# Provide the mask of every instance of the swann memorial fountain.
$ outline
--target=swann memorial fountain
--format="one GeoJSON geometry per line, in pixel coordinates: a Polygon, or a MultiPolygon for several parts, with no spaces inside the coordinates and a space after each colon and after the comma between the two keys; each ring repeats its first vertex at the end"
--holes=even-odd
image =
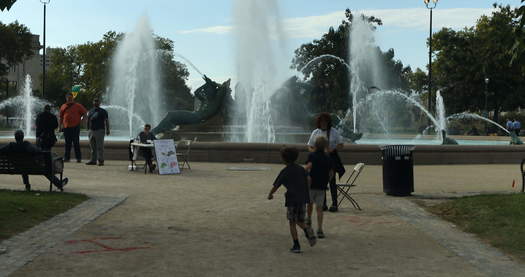
{"type": "MultiPolygon", "coordinates": [[[[191,160],[198,161],[243,162],[280,162],[279,149],[285,144],[295,144],[306,152],[305,144],[313,127],[314,115],[303,109],[306,125],[279,125],[278,122],[293,122],[282,118],[286,116],[275,109],[276,104],[274,95],[289,91],[284,85],[286,78],[285,69],[288,65],[281,64],[281,46],[285,37],[279,16],[277,1],[236,0],[236,11],[255,10],[254,18],[247,18],[245,13],[235,11],[237,83],[230,88],[230,80],[217,82],[203,74],[203,85],[193,92],[197,103],[193,110],[172,110],[163,100],[158,62],[159,52],[155,48],[153,33],[146,18],[141,18],[134,32],[125,35],[115,51],[111,68],[111,81],[103,100],[110,115],[113,136],[109,137],[106,146],[108,159],[128,159],[127,144],[141,129],[144,123],[152,123],[154,132],[165,137],[198,139],[192,146],[191,160]]],[[[374,30],[359,14],[352,23],[349,45],[350,58],[348,62],[336,56],[322,55],[309,61],[298,73],[322,60],[331,59],[341,63],[349,75],[350,85],[348,96],[352,105],[347,111],[333,115],[337,127],[349,143],[341,153],[343,161],[348,164],[359,162],[375,164],[381,163],[379,145],[394,144],[417,144],[414,154],[416,164],[487,163],[517,163],[525,154],[525,148],[508,143],[521,144],[518,137],[451,136],[446,134],[452,121],[464,120],[484,121],[499,127],[502,133],[508,132],[496,122],[476,114],[466,113],[447,115],[441,94],[437,92],[435,114],[427,110],[421,102],[421,94],[390,89],[374,38],[374,30]],[[408,114],[414,119],[408,125],[424,122],[432,122],[427,126],[395,126],[392,119],[401,114],[408,114]]],[[[39,111],[45,102],[31,95],[31,83],[28,79],[19,95],[0,102],[0,112],[13,108],[23,113],[12,117],[18,128],[24,128],[28,134],[32,134],[35,113],[39,111]]],[[[2,143],[11,140],[11,131],[3,133],[2,143]]],[[[291,108],[298,103],[293,102],[280,104],[291,108]]],[[[83,148],[87,151],[87,143],[82,141],[83,148]]],[[[54,147],[59,153],[63,147],[54,147]]]]}

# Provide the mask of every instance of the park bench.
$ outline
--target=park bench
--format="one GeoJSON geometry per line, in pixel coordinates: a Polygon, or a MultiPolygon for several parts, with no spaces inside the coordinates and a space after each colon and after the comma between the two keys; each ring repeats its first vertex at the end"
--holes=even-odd
{"type": "MultiPolygon", "coordinates": [[[[39,152],[37,153],[0,153],[0,174],[20,175],[24,174],[31,175],[36,175],[51,176],[60,175],[59,179],[62,183],[63,177],[63,169],[64,167],[62,158],[52,158],[51,152],[39,152]]],[[[50,180],[50,192],[52,191],[53,185],[50,180]]],[[[30,187],[25,189],[30,190],[30,187]]]]}

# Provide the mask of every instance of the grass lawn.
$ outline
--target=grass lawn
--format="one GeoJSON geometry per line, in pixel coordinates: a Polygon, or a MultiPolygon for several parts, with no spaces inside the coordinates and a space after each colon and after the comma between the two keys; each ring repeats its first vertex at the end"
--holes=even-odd
{"type": "Polygon", "coordinates": [[[525,194],[513,194],[511,195],[487,195],[467,197],[451,200],[435,205],[425,207],[430,211],[455,224],[465,231],[471,233],[475,234],[483,240],[500,249],[516,257],[522,261],[525,261],[525,194]]]}
{"type": "Polygon", "coordinates": [[[88,199],[86,195],[54,192],[53,193],[32,191],[33,192],[18,191],[0,190],[0,241],[8,238],[16,234],[24,231],[54,216],[64,212],[72,208],[82,202],[88,199]]]}

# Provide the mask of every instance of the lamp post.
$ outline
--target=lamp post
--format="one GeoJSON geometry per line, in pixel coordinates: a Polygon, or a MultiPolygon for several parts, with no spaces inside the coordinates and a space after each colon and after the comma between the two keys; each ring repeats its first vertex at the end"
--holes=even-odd
{"type": "Polygon", "coordinates": [[[423,0],[426,6],[430,11],[430,22],[429,43],[429,64],[428,85],[428,111],[431,112],[432,106],[432,20],[433,10],[437,5],[438,0],[423,0]]]}
{"type": "Polygon", "coordinates": [[[486,78],[484,79],[485,83],[485,100],[484,104],[485,116],[488,117],[488,109],[487,105],[488,101],[487,102],[488,98],[488,86],[490,79],[488,78],[486,78]]]}
{"type": "MultiPolygon", "coordinates": [[[[489,117],[488,108],[487,106],[488,102],[488,85],[490,81],[490,80],[487,76],[484,80],[485,84],[485,93],[484,110],[484,115],[487,119],[489,117]]],[[[488,134],[490,130],[489,131],[489,126],[490,125],[486,124],[486,134],[488,134]]]]}
{"type": "Polygon", "coordinates": [[[42,61],[43,67],[42,89],[42,97],[46,96],[45,95],[45,91],[46,71],[46,8],[47,4],[49,4],[51,0],[40,0],[40,1],[43,5],[43,53],[43,57],[42,61]]]}

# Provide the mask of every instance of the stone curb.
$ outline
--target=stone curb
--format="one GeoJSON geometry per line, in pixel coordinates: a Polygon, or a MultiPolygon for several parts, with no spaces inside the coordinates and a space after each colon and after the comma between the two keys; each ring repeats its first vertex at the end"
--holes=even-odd
{"type": "Polygon", "coordinates": [[[7,276],[45,252],[51,247],[65,240],[67,236],[76,231],[86,224],[92,222],[97,218],[123,202],[127,199],[127,195],[120,195],[118,196],[93,196],[88,200],[73,208],[42,223],[28,230],[0,243],[0,247],[4,252],[0,251],[0,277],[7,276]]]}

